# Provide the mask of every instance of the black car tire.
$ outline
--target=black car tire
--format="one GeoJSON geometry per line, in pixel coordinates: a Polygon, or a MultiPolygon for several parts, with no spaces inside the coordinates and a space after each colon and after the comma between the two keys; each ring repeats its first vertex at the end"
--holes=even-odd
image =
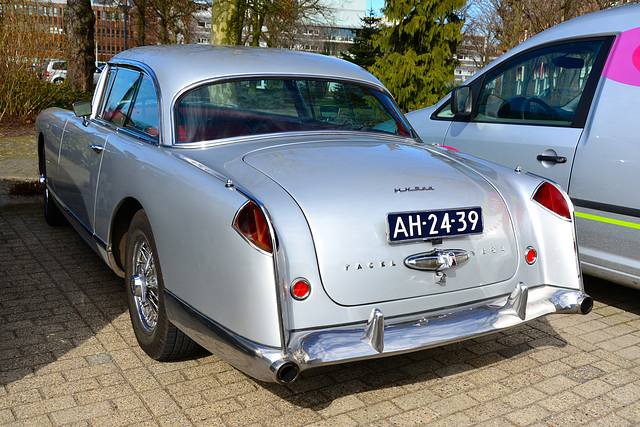
{"type": "Polygon", "coordinates": [[[167,361],[179,359],[189,356],[199,349],[198,345],[168,320],[164,302],[164,285],[156,245],[148,218],[143,210],[139,210],[134,216],[130,224],[127,236],[125,255],[125,269],[126,291],[131,321],[137,341],[142,349],[153,359],[160,361],[167,361]]]}

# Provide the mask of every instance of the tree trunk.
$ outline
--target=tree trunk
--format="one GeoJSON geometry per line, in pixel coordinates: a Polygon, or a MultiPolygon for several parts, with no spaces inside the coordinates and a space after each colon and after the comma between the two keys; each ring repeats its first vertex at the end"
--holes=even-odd
{"type": "Polygon", "coordinates": [[[94,30],[95,16],[91,6],[91,0],[68,0],[64,20],[66,28],[67,52],[67,73],[66,82],[69,87],[74,90],[81,90],[89,93],[93,88],[93,74],[95,70],[95,47],[94,30]]]}
{"type": "Polygon", "coordinates": [[[134,3],[137,9],[137,28],[138,32],[137,37],[137,46],[144,46],[146,41],[146,36],[145,32],[146,24],[146,0],[139,0],[134,3]]]}

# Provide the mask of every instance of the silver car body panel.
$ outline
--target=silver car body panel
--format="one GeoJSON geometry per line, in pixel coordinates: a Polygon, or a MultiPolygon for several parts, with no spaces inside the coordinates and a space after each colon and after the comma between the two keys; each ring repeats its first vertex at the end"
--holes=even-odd
{"type": "Polygon", "coordinates": [[[639,168],[638,123],[635,105],[640,96],[640,64],[637,59],[640,42],[640,5],[627,5],[587,15],[560,24],[529,39],[488,65],[464,83],[470,85],[481,84],[485,75],[518,55],[548,46],[600,37],[615,37],[602,72],[597,81],[584,126],[580,127],[541,126],[501,123],[487,123],[433,119],[432,114],[449,101],[448,95],[434,106],[407,114],[408,118],[422,139],[427,143],[449,146],[512,168],[519,166],[525,171],[533,172],[556,182],[566,189],[575,204],[582,266],[585,273],[640,289],[640,249],[637,244],[640,237],[640,189],[628,183],[635,182],[639,168]],[[538,155],[565,156],[568,162],[557,164],[536,159],[538,155]]]}
{"type": "Polygon", "coordinates": [[[355,141],[337,137],[320,143],[295,144],[252,152],[245,156],[245,161],[281,185],[298,203],[309,225],[315,246],[324,289],[337,304],[349,306],[376,303],[456,291],[462,289],[506,281],[515,274],[519,252],[508,211],[497,191],[479,175],[465,175],[458,163],[442,161],[436,153],[418,145],[386,141],[375,144],[370,140],[355,141]],[[404,258],[437,246],[424,242],[389,245],[385,220],[391,205],[396,212],[420,211],[427,205],[429,210],[440,210],[459,205],[461,196],[468,207],[481,206],[486,233],[446,239],[438,248],[461,248],[475,254],[490,248],[498,248],[498,253],[493,259],[493,268],[488,270],[475,258],[464,268],[450,270],[446,287],[432,279],[433,273],[417,274],[403,265],[404,258]],[[430,178],[417,181],[423,170],[429,170],[430,178]],[[374,226],[361,218],[375,218],[374,226]],[[407,188],[417,188],[425,191],[400,191],[407,188]],[[363,200],[355,205],[354,195],[363,200]],[[382,169],[386,172],[371,174],[382,169]]]}
{"type": "Polygon", "coordinates": [[[117,56],[102,75],[93,103],[93,114],[86,125],[62,109],[48,109],[38,117],[37,131],[47,163],[47,184],[76,229],[117,273],[123,274],[119,253],[122,211],[144,208],[153,231],[166,291],[168,318],[199,343],[250,375],[266,380],[289,381],[287,373],[325,364],[417,350],[507,328],[548,313],[584,311],[590,301],[583,291],[576,249],[574,219],[561,218],[531,199],[542,181],[463,154],[426,146],[413,138],[372,132],[348,131],[293,132],[231,138],[192,144],[173,144],[173,103],[186,88],[213,79],[257,74],[264,67],[268,75],[312,75],[356,81],[385,91],[375,79],[357,67],[333,59],[288,52],[230,48],[165,46],[141,48],[117,56]],[[157,139],[120,128],[96,118],[111,68],[120,63],[131,67],[138,58],[161,92],[161,128],[157,139]],[[388,243],[386,224],[387,213],[459,208],[473,205],[483,208],[484,233],[408,243],[388,243]],[[249,200],[255,200],[266,215],[273,234],[273,254],[252,247],[231,225],[238,211],[249,200]],[[436,250],[446,258],[453,250],[468,253],[468,260],[439,271],[420,271],[404,266],[404,258],[436,250]],[[234,68],[221,60],[220,76],[212,75],[210,66],[217,53],[240,56],[234,68]],[[301,277],[312,287],[305,300],[292,299],[289,287],[301,277]],[[540,258],[532,266],[526,262],[525,249],[534,246],[540,258]],[[174,59],[189,57],[194,67],[178,66],[174,59]],[[248,59],[256,54],[265,55],[265,62],[248,59]],[[418,331],[414,341],[406,339],[409,330],[418,331]]]}

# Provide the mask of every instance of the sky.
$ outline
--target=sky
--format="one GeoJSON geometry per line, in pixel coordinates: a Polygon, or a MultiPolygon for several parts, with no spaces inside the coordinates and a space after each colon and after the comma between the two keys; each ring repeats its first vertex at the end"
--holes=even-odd
{"type": "Polygon", "coordinates": [[[372,7],[374,10],[374,15],[378,16],[382,16],[380,10],[384,5],[384,0],[367,0],[367,11],[371,9],[372,7]]]}

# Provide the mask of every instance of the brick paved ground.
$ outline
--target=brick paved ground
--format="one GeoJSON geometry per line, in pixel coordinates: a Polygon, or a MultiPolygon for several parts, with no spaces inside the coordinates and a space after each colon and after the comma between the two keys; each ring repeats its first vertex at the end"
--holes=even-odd
{"type": "Polygon", "coordinates": [[[304,374],[301,380],[288,386],[255,382],[208,353],[177,363],[156,363],[145,356],[137,346],[129,322],[122,280],[115,276],[69,227],[51,228],[45,224],[38,206],[5,207],[0,213],[0,424],[33,425],[247,425],[434,425],[565,426],[584,425],[619,426],[640,425],[640,292],[604,282],[587,279],[587,290],[596,298],[595,310],[587,316],[551,316],[503,333],[403,356],[326,368],[304,374]]]}

